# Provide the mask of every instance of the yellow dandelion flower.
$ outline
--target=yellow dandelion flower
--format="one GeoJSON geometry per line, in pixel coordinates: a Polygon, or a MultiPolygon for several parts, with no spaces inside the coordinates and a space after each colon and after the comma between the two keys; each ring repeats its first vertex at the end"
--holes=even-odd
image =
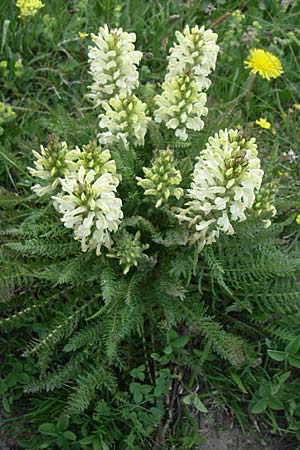
{"type": "Polygon", "coordinates": [[[271,127],[271,123],[266,120],[265,118],[261,117],[260,119],[256,120],[256,124],[260,126],[262,128],[266,129],[270,129],[271,127]]]}
{"type": "Polygon", "coordinates": [[[42,2],[41,0],[18,0],[16,1],[16,5],[20,10],[20,15],[21,17],[25,17],[34,16],[40,8],[41,8],[45,6],[42,2]]]}
{"type": "Polygon", "coordinates": [[[260,76],[268,80],[279,77],[284,71],[281,62],[275,55],[270,52],[265,51],[261,49],[252,49],[248,58],[244,62],[246,68],[250,68],[252,74],[259,73],[260,76]]]}
{"type": "Polygon", "coordinates": [[[89,36],[89,34],[85,32],[78,32],[78,35],[80,39],[83,39],[89,36]]]}
{"type": "Polygon", "coordinates": [[[300,224],[300,214],[298,214],[296,218],[296,222],[299,226],[300,224]]]}

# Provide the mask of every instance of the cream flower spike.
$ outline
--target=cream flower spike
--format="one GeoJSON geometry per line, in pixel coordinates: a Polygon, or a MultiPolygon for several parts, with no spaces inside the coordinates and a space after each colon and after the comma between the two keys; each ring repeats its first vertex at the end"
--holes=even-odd
{"type": "Polygon", "coordinates": [[[103,101],[120,94],[127,94],[132,92],[139,84],[138,80],[139,76],[137,68],[142,57],[142,53],[135,50],[134,42],[136,41],[136,34],[124,32],[122,28],[109,30],[108,26],[104,24],[104,27],[100,27],[98,35],[92,34],[92,39],[96,45],[95,47],[90,46],[88,56],[89,56],[90,72],[94,80],[93,84],[90,86],[91,92],[88,96],[93,99],[95,106],[101,105],[103,101]]]}
{"type": "Polygon", "coordinates": [[[227,234],[234,234],[233,222],[246,220],[246,212],[253,207],[256,194],[260,189],[264,172],[260,167],[260,160],[257,156],[257,148],[254,137],[247,142],[238,131],[225,129],[209,139],[205,149],[201,152],[193,172],[193,181],[188,192],[189,199],[184,208],[179,211],[178,218],[180,222],[187,222],[190,229],[190,244],[197,242],[200,250],[206,245],[214,242],[219,236],[220,232],[227,234]]]}
{"type": "Polygon", "coordinates": [[[96,249],[96,254],[100,255],[102,244],[109,249],[111,245],[111,240],[110,233],[117,231],[119,225],[123,217],[122,206],[122,200],[115,195],[118,183],[117,178],[108,172],[104,173],[97,177],[94,170],[88,170],[81,166],[76,177],[65,177],[61,182],[63,193],[52,197],[57,206],[58,211],[62,214],[62,221],[66,227],[74,229],[74,238],[81,242],[81,247],[83,252],[94,249],[96,249]]]}
{"type": "Polygon", "coordinates": [[[48,143],[47,147],[40,145],[40,152],[33,150],[32,152],[35,157],[34,168],[29,167],[27,168],[31,175],[40,179],[41,182],[33,186],[32,190],[39,196],[49,193],[53,194],[56,189],[60,187],[60,179],[75,171],[77,167],[76,161],[80,152],[79,149],[70,150],[66,142],[59,143],[54,137],[48,143]]]}
{"type": "Polygon", "coordinates": [[[112,145],[120,142],[127,150],[130,146],[140,146],[144,144],[144,139],[150,119],[150,118],[146,116],[146,109],[147,105],[140,100],[134,95],[121,95],[111,98],[108,102],[104,102],[102,106],[106,113],[100,114],[100,120],[99,124],[101,131],[98,136],[101,144],[112,145]]]}
{"type": "Polygon", "coordinates": [[[169,61],[165,80],[170,81],[174,76],[186,73],[195,75],[197,82],[201,85],[202,89],[207,89],[212,82],[207,78],[215,68],[217,56],[219,51],[219,47],[216,42],[218,36],[210,29],[206,30],[203,26],[200,29],[197,25],[190,30],[190,27],[187,25],[182,33],[178,31],[175,34],[178,41],[170,50],[170,55],[168,58],[169,61]]]}
{"type": "Polygon", "coordinates": [[[184,141],[188,140],[189,130],[199,131],[204,127],[204,123],[201,117],[207,115],[208,110],[205,105],[207,100],[206,94],[202,92],[202,87],[195,79],[195,77],[185,74],[174,76],[171,81],[164,82],[162,86],[163,90],[161,95],[157,95],[154,100],[158,108],[154,112],[155,121],[159,123],[164,122],[167,128],[175,130],[175,136],[184,141]]]}

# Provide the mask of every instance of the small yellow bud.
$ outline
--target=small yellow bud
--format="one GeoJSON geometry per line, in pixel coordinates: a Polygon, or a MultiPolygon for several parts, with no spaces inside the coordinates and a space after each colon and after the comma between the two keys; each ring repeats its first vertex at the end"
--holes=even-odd
{"type": "Polygon", "coordinates": [[[78,35],[80,39],[83,39],[89,36],[89,34],[85,32],[78,32],[78,35]]]}

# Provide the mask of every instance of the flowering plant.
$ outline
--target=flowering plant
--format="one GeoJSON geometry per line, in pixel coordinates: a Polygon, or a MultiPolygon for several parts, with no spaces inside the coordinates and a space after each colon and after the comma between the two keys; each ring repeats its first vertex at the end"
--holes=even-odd
{"type": "MultiPolygon", "coordinates": [[[[99,113],[99,146],[95,143],[69,150],[67,143],[52,143],[47,148],[41,147],[41,153],[34,151],[36,169],[29,168],[32,175],[43,181],[32,188],[39,196],[48,192],[65,226],[74,230],[74,238],[80,241],[83,252],[93,249],[100,255],[102,245],[110,251],[117,253],[126,273],[137,264],[137,259],[123,257],[122,253],[125,231],[127,244],[149,251],[146,256],[151,256],[151,241],[137,225],[138,239],[125,230],[133,216],[149,220],[155,227],[159,216],[165,216],[164,229],[167,233],[176,228],[180,236],[175,243],[182,246],[197,244],[198,252],[218,239],[221,233],[232,235],[236,231],[232,223],[244,221],[251,215],[256,196],[262,184],[263,172],[254,138],[247,139],[237,130],[221,130],[214,137],[210,137],[206,146],[200,153],[196,150],[205,123],[203,117],[208,114],[206,90],[211,86],[210,74],[214,70],[219,49],[216,43],[217,34],[203,28],[186,26],[183,33],[175,32],[178,42],[170,50],[165,80],[162,84],[162,90],[145,103],[138,97],[139,77],[137,67],[143,54],[135,49],[136,34],[124,32],[121,28],[110,30],[106,24],[92,39],[95,45],[89,48],[90,72],[93,78],[88,96],[99,113]],[[158,146],[153,145],[151,136],[155,131],[159,138],[158,146]],[[128,206],[132,196],[136,199],[134,208],[128,206]],[[185,148],[180,146],[181,141],[185,143],[185,148]],[[179,138],[179,146],[174,139],[179,138]],[[128,181],[128,169],[131,177],[128,181]],[[185,170],[188,163],[190,170],[185,170]]],[[[154,93],[160,86],[152,86],[154,93]]]]}
{"type": "MultiPolygon", "coordinates": [[[[73,126],[48,128],[63,136],[50,135],[47,141],[33,151],[33,160],[27,173],[31,179],[20,182],[21,192],[10,196],[0,206],[9,205],[2,216],[7,227],[2,233],[0,255],[2,296],[10,300],[0,320],[0,325],[10,333],[12,326],[24,327],[32,339],[23,353],[39,357],[38,377],[26,385],[26,392],[59,389],[60,402],[69,417],[96,406],[104,432],[99,448],[142,448],[149,437],[151,448],[170,448],[171,440],[166,441],[166,430],[179,436],[179,448],[195,446],[194,436],[188,441],[191,428],[189,411],[207,411],[199,396],[200,376],[216,370],[236,374],[255,370],[261,358],[264,345],[261,336],[278,337],[280,326],[284,335],[300,305],[298,279],[300,257],[298,249],[290,256],[280,238],[284,225],[270,221],[277,214],[274,204],[277,185],[271,181],[265,182],[259,146],[249,132],[228,128],[207,132],[211,127],[210,93],[214,88],[212,75],[219,50],[216,32],[195,26],[176,33],[176,42],[171,46],[164,79],[140,84],[138,68],[143,54],[135,48],[136,34],[104,26],[92,38],[93,43],[88,50],[91,80],[87,98],[92,103],[89,126],[84,116],[81,130],[74,115],[70,120],[73,126]],[[111,439],[109,433],[112,428],[122,431],[111,439]],[[32,181],[33,196],[26,190],[32,181]],[[239,373],[231,366],[243,366],[239,373]]],[[[267,130],[266,119],[261,118],[257,124],[267,130]]],[[[90,445],[93,441],[83,438],[78,445],[90,445]]],[[[207,386],[214,392],[214,381],[208,381],[207,386]]],[[[293,226],[298,226],[299,218],[293,217],[293,226]]]]}

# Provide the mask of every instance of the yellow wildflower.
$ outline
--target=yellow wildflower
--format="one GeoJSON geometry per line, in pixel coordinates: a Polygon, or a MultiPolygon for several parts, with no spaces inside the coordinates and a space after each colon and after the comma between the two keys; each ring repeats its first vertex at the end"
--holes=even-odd
{"type": "Polygon", "coordinates": [[[298,214],[296,218],[296,222],[299,226],[300,224],[300,214],[298,214]]]}
{"type": "Polygon", "coordinates": [[[41,8],[45,6],[42,2],[41,0],[18,0],[16,1],[16,5],[20,10],[20,15],[21,17],[25,17],[34,16],[40,8],[41,8]]]}
{"type": "Polygon", "coordinates": [[[241,130],[242,129],[242,125],[241,124],[237,124],[236,127],[237,130],[241,130]]]}
{"type": "Polygon", "coordinates": [[[260,76],[268,80],[279,77],[284,71],[281,63],[279,59],[275,55],[270,52],[267,52],[261,49],[252,49],[248,58],[244,62],[246,68],[250,68],[252,74],[259,73],[260,76]]]}
{"type": "Polygon", "coordinates": [[[83,39],[89,36],[89,34],[85,32],[78,32],[78,35],[80,39],[83,39]]]}
{"type": "Polygon", "coordinates": [[[294,104],[294,108],[297,110],[300,110],[300,104],[294,104]]]}
{"type": "Polygon", "coordinates": [[[270,129],[271,127],[271,123],[266,120],[266,119],[261,117],[260,119],[256,120],[256,124],[265,129],[270,129]]]}

